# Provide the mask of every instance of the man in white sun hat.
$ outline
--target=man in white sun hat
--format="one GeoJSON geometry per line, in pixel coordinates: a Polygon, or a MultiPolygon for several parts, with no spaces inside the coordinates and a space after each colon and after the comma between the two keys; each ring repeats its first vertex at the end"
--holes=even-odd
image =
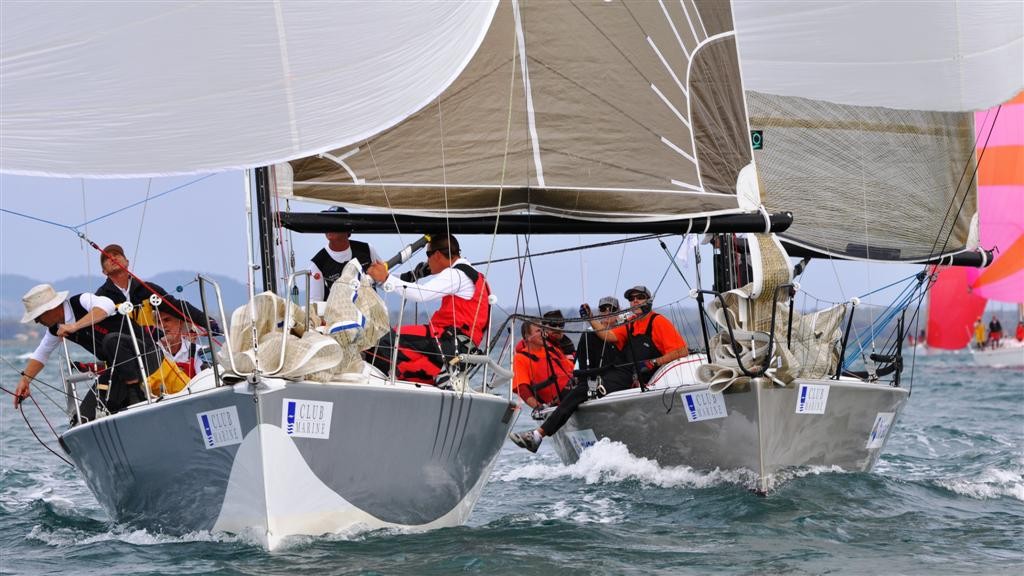
{"type": "MultiPolygon", "coordinates": [[[[141,334],[141,328],[124,315],[115,315],[114,301],[88,292],[68,297],[68,291],[57,292],[47,283],[31,288],[22,298],[25,310],[21,323],[35,322],[47,328],[42,341],[30,357],[15,391],[14,404],[16,408],[30,393],[30,382],[42,371],[45,362],[63,337],[80,345],[109,366],[96,385],[83,400],[80,407],[83,421],[95,419],[98,398],[110,413],[115,413],[125,407],[146,399],[139,383],[144,379],[131,340],[133,334],[141,334]]],[[[142,355],[147,375],[159,366],[159,358],[154,349],[142,355]]]]}

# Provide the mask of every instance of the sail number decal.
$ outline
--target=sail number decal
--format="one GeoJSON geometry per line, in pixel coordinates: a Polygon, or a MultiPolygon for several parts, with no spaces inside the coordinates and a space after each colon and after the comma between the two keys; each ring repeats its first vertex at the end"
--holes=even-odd
{"type": "Polygon", "coordinates": [[[801,384],[798,391],[795,413],[800,414],[825,414],[830,387],[827,385],[801,384]]]}
{"type": "Polygon", "coordinates": [[[722,394],[708,391],[702,391],[682,394],[682,398],[685,408],[687,418],[689,422],[695,422],[712,419],[723,418],[728,416],[726,405],[722,394]]]}
{"type": "Polygon", "coordinates": [[[210,411],[202,412],[196,414],[206,449],[210,449],[239,444],[243,441],[243,437],[235,405],[229,407],[210,411]]]}
{"type": "Polygon", "coordinates": [[[283,402],[281,427],[288,436],[295,437],[326,439],[330,437],[333,403],[317,401],[285,398],[283,402]]]}
{"type": "Polygon", "coordinates": [[[889,412],[878,412],[865,449],[872,449],[881,448],[883,445],[893,422],[895,413],[889,412]]]}
{"type": "Polygon", "coordinates": [[[585,429],[583,430],[568,432],[567,437],[577,456],[578,456],[587,448],[597,443],[596,434],[590,429],[585,429]]]}

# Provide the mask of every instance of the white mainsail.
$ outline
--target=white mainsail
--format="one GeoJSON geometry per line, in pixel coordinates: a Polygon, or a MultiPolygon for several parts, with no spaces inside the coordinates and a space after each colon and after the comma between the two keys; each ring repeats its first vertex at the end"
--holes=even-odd
{"type": "Polygon", "coordinates": [[[51,176],[128,177],[211,172],[268,165],[359,141],[403,120],[435,98],[458,76],[479,45],[495,11],[496,1],[342,2],[54,2],[0,2],[0,169],[8,173],[51,176]]]}

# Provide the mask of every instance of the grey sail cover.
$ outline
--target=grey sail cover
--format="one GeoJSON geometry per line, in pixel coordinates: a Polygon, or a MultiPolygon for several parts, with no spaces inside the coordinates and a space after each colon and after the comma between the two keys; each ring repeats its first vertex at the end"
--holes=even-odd
{"type": "Polygon", "coordinates": [[[278,180],[296,196],[351,205],[375,207],[413,214],[469,216],[524,209],[591,220],[651,220],[740,211],[736,195],[738,172],[752,160],[729,3],[719,0],[675,2],[501,2],[480,48],[459,78],[433,102],[398,125],[368,140],[276,167],[278,180]]]}

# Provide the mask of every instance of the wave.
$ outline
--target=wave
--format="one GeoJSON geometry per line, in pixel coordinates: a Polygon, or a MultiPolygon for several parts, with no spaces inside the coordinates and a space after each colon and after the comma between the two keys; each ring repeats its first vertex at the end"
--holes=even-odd
{"type": "Polygon", "coordinates": [[[632,455],[624,444],[604,438],[584,451],[577,463],[567,466],[559,464],[530,463],[495,475],[496,481],[515,482],[523,480],[540,480],[573,479],[582,480],[588,484],[628,482],[635,481],[660,487],[704,488],[729,484],[741,485],[750,488],[755,487],[756,475],[750,470],[728,470],[698,471],[688,466],[662,466],[652,460],[632,455]]]}
{"type": "Polygon", "coordinates": [[[1024,501],[1024,465],[1019,465],[1010,470],[990,466],[970,476],[942,479],[935,481],[936,485],[963,496],[981,500],[986,500],[1007,497],[1020,501],[1024,501]]]}
{"type": "Polygon", "coordinates": [[[139,546],[158,545],[177,543],[209,542],[226,543],[233,542],[250,543],[245,537],[220,532],[200,531],[191,532],[178,536],[159,533],[152,533],[145,529],[139,529],[118,525],[105,532],[99,533],[69,527],[55,528],[36,525],[26,537],[42,542],[47,545],[60,548],[87,545],[106,542],[120,542],[139,546]]]}

